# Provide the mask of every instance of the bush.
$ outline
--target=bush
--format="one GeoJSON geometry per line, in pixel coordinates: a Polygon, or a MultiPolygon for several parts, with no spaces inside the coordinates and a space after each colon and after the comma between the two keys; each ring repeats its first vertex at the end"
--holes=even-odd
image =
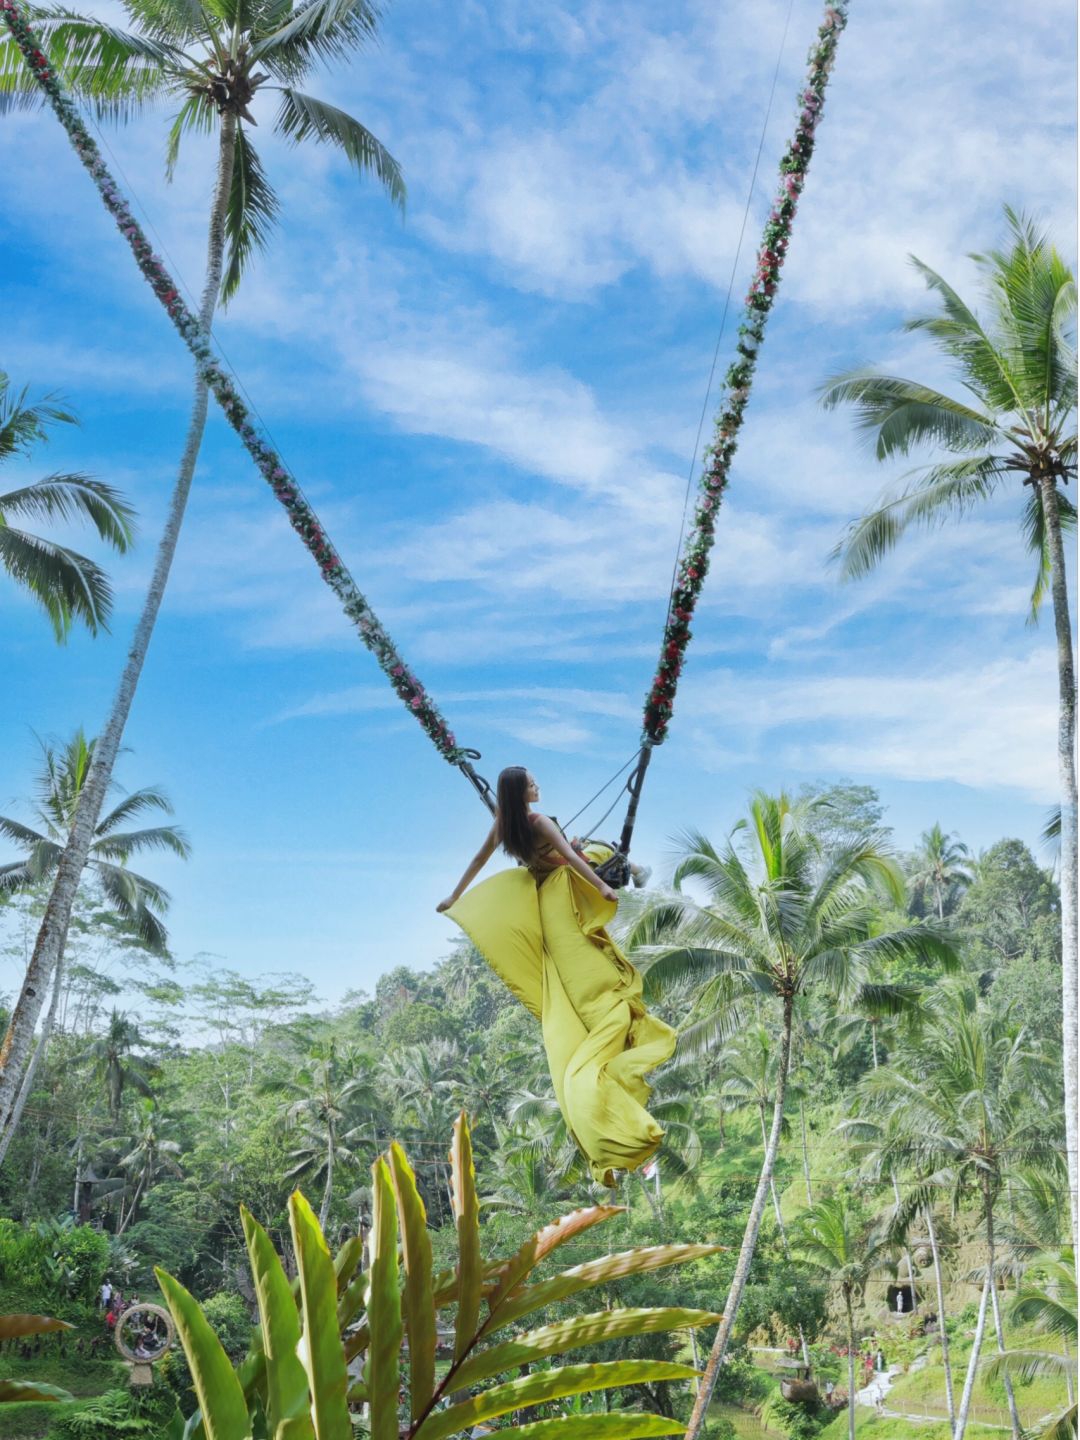
{"type": "Polygon", "coordinates": [[[156,1386],[147,1389],[112,1390],[58,1417],[50,1431],[49,1440],[125,1440],[129,1437],[142,1436],[149,1440],[163,1440],[177,1413],[175,1397],[166,1387],[156,1386]]]}
{"type": "MultiPolygon", "coordinates": [[[[237,1363],[246,1355],[251,1340],[253,1328],[246,1302],[236,1292],[222,1291],[209,1297],[202,1306],[203,1312],[232,1362],[237,1363]]],[[[157,1366],[160,1377],[178,1399],[182,1409],[191,1410],[196,1404],[190,1371],[183,1350],[176,1345],[157,1366]]]]}
{"type": "Polygon", "coordinates": [[[28,1292],[36,1297],[38,1309],[45,1306],[55,1313],[57,1302],[67,1301],[88,1305],[95,1304],[98,1289],[108,1264],[109,1238],[91,1226],[74,1224],[70,1221],[44,1221],[23,1225],[0,1219],[0,1285],[5,1291],[28,1292]]]}

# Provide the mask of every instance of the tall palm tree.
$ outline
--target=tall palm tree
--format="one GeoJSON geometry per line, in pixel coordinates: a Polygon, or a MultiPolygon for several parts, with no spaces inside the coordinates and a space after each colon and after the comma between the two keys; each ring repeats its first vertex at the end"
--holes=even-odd
{"type": "Polygon", "coordinates": [[[915,859],[914,873],[909,876],[909,883],[917,890],[932,893],[939,920],[944,920],[946,902],[971,881],[971,857],[969,848],[954,835],[943,832],[939,823],[935,823],[930,829],[922,833],[915,859]]]}
{"type": "MultiPolygon", "coordinates": [[[[160,884],[128,868],[127,861],[132,855],[163,850],[187,859],[191,846],[179,826],[165,825],[127,829],[130,822],[148,811],[172,813],[170,800],[158,787],[146,787],[123,797],[97,824],[88,857],[88,866],[106,901],[120,919],[125,930],[154,953],[166,954],[168,937],[163,918],[169,903],[168,893],[160,884]]],[[[11,893],[47,880],[57,870],[90,768],[95,744],[79,730],[62,749],[42,744],[42,764],[35,781],[34,810],[39,829],[9,817],[0,816],[0,834],[24,850],[23,859],[0,866],[0,893],[11,893]]],[[[54,970],[50,1005],[8,1113],[0,1112],[0,1166],[17,1130],[56,1019],[64,980],[65,958],[62,948],[54,970]]]]}
{"type": "Polygon", "coordinates": [[[1040,1375],[1062,1376],[1065,1380],[1068,1394],[1067,1408],[1042,1429],[1040,1440],[1074,1440],[1078,1432],[1078,1413],[1073,1387],[1074,1362],[1070,1346],[1075,1347],[1078,1327],[1076,1270],[1070,1246],[1035,1258],[1028,1278],[1019,1290],[1010,1307],[1010,1319],[1060,1340],[1065,1346],[1065,1352],[1033,1349],[1011,1350],[999,1355],[987,1370],[987,1377],[1028,1380],[1040,1375]]]}
{"type": "Polygon", "coordinates": [[[901,871],[874,834],[826,851],[806,822],[813,802],[792,803],[784,793],[775,798],[758,791],[752,798],[748,820],[741,820],[722,851],[697,832],[686,835],[675,877],[677,886],[694,877],[708,889],[710,900],[686,921],[685,942],[660,954],[646,972],[646,987],[653,996],[669,985],[695,981],[696,1009],[679,1042],[683,1055],[708,1048],[730,1036],[744,1024],[748,1005],[770,1003],[778,1009],[778,1044],[771,1121],[760,1174],[725,1307],[694,1406],[688,1433],[692,1440],[700,1431],[732,1334],[755,1249],[777,1155],[784,1116],[796,1005],[809,992],[818,991],[840,1003],[859,996],[875,963],[887,957],[928,957],[952,965],[953,952],[933,921],[924,921],[892,931],[882,929],[879,918],[882,897],[900,905],[905,894],[901,871]]]}
{"type": "Polygon", "coordinates": [[[373,1069],[367,1056],[350,1049],[340,1051],[334,1041],[317,1045],[292,1077],[269,1083],[264,1089],[285,1097],[284,1117],[298,1131],[298,1140],[289,1157],[293,1164],[285,1178],[308,1176],[316,1182],[322,1177],[324,1185],[320,1209],[320,1225],[324,1228],[329,1214],[336,1171],[339,1167],[356,1168],[363,1157],[355,1147],[365,1141],[368,1155],[376,1149],[374,1120],[377,1104],[373,1069]]]}
{"type": "MultiPolygon", "coordinates": [[[[166,952],[168,937],[163,918],[170,897],[161,885],[127,867],[130,857],[144,853],[167,852],[187,860],[192,850],[183,829],[171,824],[127,829],[131,821],[149,812],[174,813],[167,795],[159,787],[145,787],[124,796],[96,825],[86,864],[106,900],[144,945],[159,955],[166,952]]],[[[35,780],[34,817],[38,825],[25,824],[11,817],[0,816],[0,835],[24,851],[22,859],[0,865],[0,891],[10,893],[39,883],[56,872],[90,771],[97,743],[80,729],[61,747],[41,743],[41,765],[35,780]]]]}
{"type": "Polygon", "coordinates": [[[895,1201],[887,1220],[890,1237],[903,1247],[912,1297],[916,1296],[915,1272],[911,1251],[911,1232],[918,1224],[925,1228],[935,1282],[937,1305],[937,1332],[941,1351],[947,1414],[951,1430],[956,1430],[957,1420],[947,1319],[941,1240],[935,1215],[943,1181],[939,1174],[918,1174],[906,1197],[901,1197],[897,1175],[898,1168],[909,1158],[902,1117],[892,1114],[887,1103],[882,1107],[884,1114],[875,1117],[872,1097],[868,1097],[864,1086],[860,1086],[854,1101],[855,1117],[842,1122],[840,1128],[853,1143],[855,1152],[872,1182],[878,1182],[888,1175],[895,1201]]]}
{"type": "Polygon", "coordinates": [[[78,1056],[78,1061],[90,1061],[92,1078],[105,1090],[110,1117],[115,1121],[119,1117],[125,1092],[131,1088],[144,1097],[152,1097],[152,1085],[159,1067],[152,1061],[134,1052],[145,1043],[137,1024],[129,1015],[113,1008],[105,1032],[93,1040],[78,1056]]]}
{"type": "Polygon", "coordinates": [[[919,382],[862,369],[828,380],[822,391],[825,406],[854,405],[857,425],[874,444],[878,460],[887,461],[929,446],[939,452],[897,491],[852,525],[838,550],[847,576],[868,573],[912,526],[928,527],[961,517],[1011,484],[1023,498],[1021,532],[1037,563],[1030,610],[1034,619],[1049,587],[1055,622],[1059,683],[1058,757],[1061,793],[1061,842],[1065,1109],[1070,1170],[1073,1243],[1077,1243],[1077,859],[1076,684],[1063,535],[1076,528],[1076,507],[1061,488],[1077,474],[1075,313],[1076,280],[1047,238],[1028,220],[1007,209],[1008,249],[975,256],[990,316],[985,324],[944,278],[918,260],[912,261],[941,304],[937,312],[908,321],[907,329],[928,335],[959,377],[966,394],[961,400],[919,382]]]}
{"type": "MultiPolygon", "coordinates": [[[[11,521],[23,519],[54,520],[87,519],[100,537],[120,553],[125,553],[133,542],[133,510],[111,486],[79,473],[54,474],[0,495],[0,566],[46,610],[58,641],[66,638],[76,618],[94,634],[107,627],[112,601],[111,587],[104,571],[94,561],[56,542],[16,527],[11,521]]],[[[36,444],[47,440],[50,425],[76,423],[74,416],[49,396],[34,404],[28,403],[26,388],[18,394],[11,389],[8,375],[0,370],[0,465],[19,454],[29,455],[36,444]]]]}
{"type": "Polygon", "coordinates": [[[800,1214],[793,1230],[793,1247],[799,1258],[839,1289],[843,1300],[846,1322],[848,1357],[848,1440],[855,1440],[855,1346],[854,1303],[861,1297],[874,1270],[880,1267],[887,1252],[886,1242],[870,1233],[848,1200],[842,1195],[834,1195],[820,1200],[800,1214]]]}
{"type": "MultiPolygon", "coordinates": [[[[986,1247],[991,1309],[999,1354],[1006,1350],[998,1286],[997,1203],[1010,1167],[1046,1159],[1044,1143],[1031,1135],[1029,1103],[1033,1094],[1050,1098],[1049,1069],[1022,1029],[980,1005],[975,991],[967,984],[943,992],[938,1013],[925,1030],[918,1048],[910,1047],[903,1066],[883,1067],[864,1078],[865,1089],[893,1125],[897,1148],[922,1173],[946,1177],[956,1206],[969,1194],[978,1199],[986,1247]]],[[[1006,1374],[1005,1386],[1014,1438],[1020,1440],[1021,1426],[1012,1385],[1006,1374]]]]}
{"type": "Polygon", "coordinates": [[[118,1167],[127,1177],[127,1194],[122,1198],[115,1233],[120,1236],[136,1218],[140,1202],[161,1175],[180,1177],[183,1173],[177,1158],[181,1150],[179,1143],[163,1136],[161,1132],[161,1115],[152,1096],[139,1101],[137,1113],[138,1124],[134,1133],[127,1138],[128,1147],[118,1160],[118,1167]]]}
{"type": "MultiPolygon", "coordinates": [[[[293,87],[322,62],[341,60],[374,36],[379,14],[369,0],[271,0],[251,6],[239,0],[127,0],[125,7],[134,28],[130,32],[65,10],[38,15],[52,66],[74,91],[107,117],[122,119],[161,99],[179,102],[168,139],[167,162],[171,172],[186,132],[217,132],[217,151],[199,321],[209,333],[220,296],[231,297],[254,250],[266,243],[278,205],[246,128],[255,122],[250,107],[260,89],[274,89],[280,97],[273,128],[292,143],[311,141],[335,145],[359,173],[373,172],[396,204],[404,204],[404,188],[397,163],[368,130],[345,112],[293,87]]],[[[8,1110],[48,985],[64,943],[78,882],[88,853],[171,570],[207,416],[208,385],[197,368],[186,439],[146,598],[47,906],[27,972],[0,1047],[0,1115],[8,1110]]],[[[0,41],[0,102],[35,104],[42,98],[12,38],[0,41]]]]}

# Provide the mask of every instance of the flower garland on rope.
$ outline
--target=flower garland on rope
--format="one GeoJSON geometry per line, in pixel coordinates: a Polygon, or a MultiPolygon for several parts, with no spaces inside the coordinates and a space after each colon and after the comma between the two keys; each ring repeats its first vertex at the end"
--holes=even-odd
{"type": "Polygon", "coordinates": [[[767,321],[775,299],[799,197],[805,181],[839,37],[846,24],[848,0],[834,0],[827,7],[810,55],[807,82],[799,97],[801,109],[796,131],[780,163],[780,182],[757,255],[756,272],[745,302],[735,359],[725,375],[725,393],[715,425],[715,437],[708,450],[692,525],[682,552],[672,592],[657,671],[645,701],[643,741],[647,746],[663,743],[672,714],[675,694],[691,633],[690,624],[707,573],[719,506],[727,483],[767,321]]]}
{"type": "Polygon", "coordinates": [[[15,0],[0,0],[0,12],[11,34],[133,254],[140,269],[195,359],[197,370],[220,405],[228,421],[286,511],[291,524],[318,565],[322,577],[341,602],[345,612],[399,695],[441,754],[451,765],[463,763],[476,754],[459,747],[444,717],[405,662],[327,536],[318,517],[276,451],[258,431],[249,410],[215,354],[211,342],[132,213],[99,150],[15,0]]]}

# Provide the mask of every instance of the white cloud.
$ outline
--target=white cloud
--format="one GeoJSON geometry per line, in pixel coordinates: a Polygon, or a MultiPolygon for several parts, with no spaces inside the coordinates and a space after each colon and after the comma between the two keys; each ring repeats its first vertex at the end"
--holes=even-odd
{"type": "Polygon", "coordinates": [[[798,674],[774,666],[754,676],[722,671],[694,678],[685,706],[694,716],[695,740],[702,748],[702,760],[716,768],[730,763],[733,738],[741,740],[745,759],[764,757],[803,771],[893,777],[906,780],[953,781],[980,789],[1011,788],[1043,803],[1055,798],[1058,789],[1054,743],[1058,702],[1053,652],[1046,644],[1025,657],[1004,657],[976,664],[963,652],[943,657],[930,671],[836,670],[828,675],[798,674]],[[714,742],[719,753],[709,756],[714,742]]]}

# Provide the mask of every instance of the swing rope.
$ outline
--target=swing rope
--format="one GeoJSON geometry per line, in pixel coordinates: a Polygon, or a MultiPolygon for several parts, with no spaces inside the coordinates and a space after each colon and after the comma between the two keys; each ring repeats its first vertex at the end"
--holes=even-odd
{"type": "MultiPolygon", "coordinates": [[[[54,67],[16,0],[0,0],[0,14],[35,80],[56,115],[147,280],[194,359],[198,373],[268,484],[366,647],[443,758],[462,771],[492,814],[496,808],[491,786],[473,767],[480,753],[459,745],[439,709],[414,675],[336,551],[318,517],[239,388],[227,365],[138,223],[54,67]]],[[[726,485],[768,316],[773,305],[798,199],[804,184],[839,35],[846,24],[848,0],[828,3],[810,57],[797,128],[780,164],[781,182],[758,249],[757,272],[746,300],[736,358],[725,375],[725,398],[717,418],[715,439],[708,449],[693,523],[676,566],[656,676],[646,698],[641,748],[597,793],[594,800],[637,759],[625,789],[630,798],[612,876],[623,878],[643,783],[653,749],[665,740],[697,600],[702,588],[715,535],[716,512],[726,485]]]]}
{"type": "Polygon", "coordinates": [[[707,448],[693,524],[684,542],[671,589],[657,669],[645,700],[642,748],[637,769],[629,784],[630,800],[618,851],[628,855],[643,781],[653,749],[664,742],[673,712],[676,691],[692,632],[690,627],[709,567],[709,558],[715,538],[716,518],[728,480],[769,315],[774,304],[799,197],[804,186],[839,37],[847,23],[848,0],[835,0],[827,5],[809,56],[806,80],[799,96],[800,111],[795,132],[780,162],[780,182],[759,244],[755,275],[745,301],[735,358],[728,368],[712,444],[707,448]]]}

